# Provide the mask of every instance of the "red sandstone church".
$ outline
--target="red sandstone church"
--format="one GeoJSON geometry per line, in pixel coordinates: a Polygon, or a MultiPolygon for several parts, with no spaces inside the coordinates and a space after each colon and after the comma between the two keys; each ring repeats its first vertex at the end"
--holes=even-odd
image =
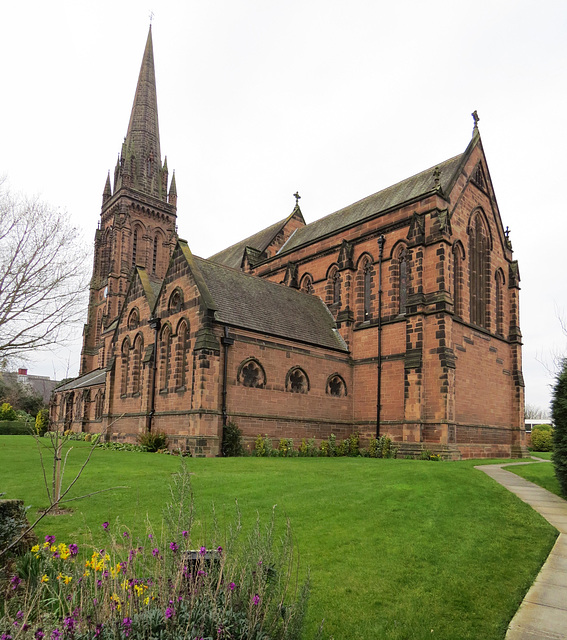
{"type": "Polygon", "coordinates": [[[133,441],[147,430],[167,432],[172,446],[189,449],[193,455],[219,455],[226,422],[238,424],[248,444],[260,433],[272,438],[325,439],[332,433],[341,439],[358,430],[363,440],[386,433],[401,445],[401,454],[415,454],[425,447],[451,457],[517,456],[524,450],[524,397],[519,320],[519,270],[497,204],[477,124],[465,152],[307,225],[298,203],[288,217],[207,259],[194,257],[187,243],[176,235],[177,189],[161,157],[151,31],[149,32],[127,132],[111,184],[109,175],[104,189],[100,225],[96,232],[94,265],[79,377],[57,389],[52,404],[52,423],[77,431],[105,432],[108,439],[133,441]]]}

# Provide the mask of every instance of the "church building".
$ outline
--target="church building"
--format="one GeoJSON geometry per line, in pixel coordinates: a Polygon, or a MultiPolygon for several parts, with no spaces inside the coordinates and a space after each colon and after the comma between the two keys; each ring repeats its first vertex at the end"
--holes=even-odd
{"type": "Polygon", "coordinates": [[[400,447],[400,455],[417,455],[426,448],[452,458],[520,456],[525,449],[524,400],[519,319],[519,270],[499,212],[475,114],[473,136],[464,152],[312,223],[305,222],[296,193],[296,205],[286,218],[206,259],[193,255],[187,242],[177,236],[177,185],[161,155],[151,29],[149,31],[127,132],[112,179],[108,175],[103,193],[79,376],[55,390],[51,405],[52,427],[105,434],[106,439],[131,442],[147,431],[166,432],[171,446],[198,456],[221,455],[224,425],[235,422],[249,448],[260,433],[277,443],[282,438],[324,440],[334,433],[339,441],[358,431],[363,446],[371,438],[388,434],[400,447]]]}

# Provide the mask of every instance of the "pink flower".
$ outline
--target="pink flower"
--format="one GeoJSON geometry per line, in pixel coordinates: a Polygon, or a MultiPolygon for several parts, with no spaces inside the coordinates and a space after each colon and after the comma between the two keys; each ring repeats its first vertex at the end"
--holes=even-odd
{"type": "Polygon", "coordinates": [[[260,601],[260,598],[258,594],[255,594],[252,600],[252,601],[254,605],[258,605],[260,601]]]}

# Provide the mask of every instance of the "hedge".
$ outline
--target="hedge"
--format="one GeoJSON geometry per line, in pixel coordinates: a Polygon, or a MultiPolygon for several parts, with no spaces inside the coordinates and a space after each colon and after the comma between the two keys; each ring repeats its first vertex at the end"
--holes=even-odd
{"type": "Polygon", "coordinates": [[[27,422],[21,421],[0,421],[0,435],[31,435],[34,427],[34,422],[32,421],[27,422]]]}

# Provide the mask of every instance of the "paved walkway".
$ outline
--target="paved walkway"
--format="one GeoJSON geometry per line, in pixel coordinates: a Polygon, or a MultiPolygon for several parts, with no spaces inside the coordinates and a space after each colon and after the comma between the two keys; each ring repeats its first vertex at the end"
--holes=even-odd
{"type": "Polygon", "coordinates": [[[559,530],[560,534],[553,548],[536,579],[509,625],[506,640],[531,640],[542,639],[567,640],[567,502],[543,488],[504,469],[503,466],[510,466],[537,463],[551,463],[537,458],[531,462],[512,463],[501,465],[482,465],[475,467],[491,477],[531,506],[559,530]]]}

